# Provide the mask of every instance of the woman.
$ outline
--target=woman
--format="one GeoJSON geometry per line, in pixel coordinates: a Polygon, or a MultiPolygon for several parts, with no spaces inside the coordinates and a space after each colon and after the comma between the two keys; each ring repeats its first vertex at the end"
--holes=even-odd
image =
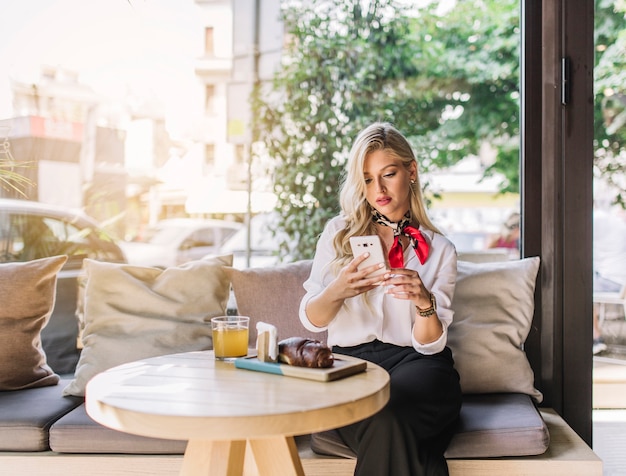
{"type": "Polygon", "coordinates": [[[501,233],[492,239],[487,248],[507,248],[517,250],[519,250],[520,228],[520,217],[519,213],[513,212],[503,224],[502,227],[501,233]]]}
{"type": "Polygon", "coordinates": [[[348,160],[345,180],[340,195],[341,215],[330,220],[319,239],[310,277],[304,284],[306,292],[300,307],[300,318],[306,328],[315,331],[328,330],[328,343],[336,353],[350,355],[374,362],[390,373],[390,400],[384,409],[372,417],[339,430],[344,442],[357,453],[356,475],[391,476],[448,475],[448,470],[443,454],[453,432],[461,404],[459,380],[447,342],[447,329],[453,318],[451,306],[456,277],[456,249],[429,221],[422,198],[416,160],[408,141],[389,123],[374,123],[362,131],[355,140],[348,160]],[[367,275],[386,265],[382,263],[357,270],[358,265],[367,258],[365,253],[354,258],[349,245],[350,236],[378,234],[390,258],[390,270],[381,278],[367,275]]]}

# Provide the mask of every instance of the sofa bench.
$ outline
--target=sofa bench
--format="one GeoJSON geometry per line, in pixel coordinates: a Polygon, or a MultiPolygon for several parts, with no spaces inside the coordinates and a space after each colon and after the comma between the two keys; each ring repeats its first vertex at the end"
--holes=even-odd
{"type": "MultiPolygon", "coordinates": [[[[213,314],[225,313],[228,296],[223,291],[232,285],[239,313],[251,316],[251,330],[259,320],[278,326],[280,336],[308,335],[297,319],[298,304],[303,294],[302,283],[308,276],[311,262],[307,261],[269,268],[237,270],[218,260],[212,262],[209,271],[201,264],[170,270],[138,271],[133,266],[89,263],[83,341],[85,346],[75,374],[63,376],[57,384],[0,392],[0,475],[26,475],[139,474],[162,475],[179,474],[186,442],[148,438],[119,432],[97,424],[87,415],[78,384],[99,369],[90,368],[104,361],[104,366],[142,358],[132,352],[171,353],[182,349],[163,340],[172,332],[171,322],[176,322],[177,335],[195,336],[201,326],[177,320],[193,292],[204,293],[199,308],[207,307],[205,296],[211,286],[222,289],[217,294],[220,307],[213,314]],[[151,314],[149,300],[164,292],[166,300],[154,302],[156,310],[173,318],[161,329],[163,336],[148,336],[145,325],[133,321],[138,316],[151,314]],[[176,293],[179,304],[172,310],[170,290],[181,284],[181,276],[188,277],[187,285],[179,286],[176,293]],[[143,343],[152,340],[153,348],[136,350],[133,333],[143,343]],[[201,268],[210,278],[199,280],[193,273],[201,268]],[[126,308],[122,321],[117,313],[126,308]],[[117,326],[100,326],[113,321],[117,326]]],[[[449,341],[459,370],[464,396],[459,427],[446,453],[451,475],[602,475],[602,462],[576,433],[552,409],[539,407],[541,393],[533,387],[532,374],[521,348],[530,326],[530,316],[503,309],[508,303],[507,286],[516,287],[517,308],[527,306],[532,297],[538,264],[536,260],[478,265],[459,262],[459,279],[454,305],[458,319],[450,329],[449,341]],[[506,336],[507,345],[494,341],[494,336],[506,336]],[[485,329],[485,318],[493,323],[495,328],[485,329]],[[496,359],[495,365],[489,365],[484,359],[496,359]],[[494,317],[489,308],[504,315],[494,317]],[[506,301],[493,304],[498,296],[506,301]]],[[[354,471],[355,457],[331,432],[297,436],[298,448],[306,475],[349,475],[354,471]]],[[[211,347],[204,338],[193,337],[193,345],[186,341],[187,350],[211,347]]],[[[151,321],[148,328],[153,330],[161,324],[151,321]]],[[[205,315],[200,321],[208,328],[205,315]]],[[[196,310],[184,308],[192,315],[196,310]]]]}
{"type": "MultiPolygon", "coordinates": [[[[0,393],[0,407],[4,416],[0,428],[0,475],[41,475],[52,476],[133,474],[176,475],[180,472],[185,445],[184,441],[154,439],[131,435],[103,427],[89,418],[79,397],[62,397],[59,386],[11,392],[0,393]],[[11,411],[14,418],[8,422],[6,416],[11,411]]],[[[603,464],[577,434],[553,411],[545,408],[536,413],[533,404],[519,394],[478,396],[465,396],[462,413],[463,426],[448,449],[448,463],[451,476],[494,475],[601,476],[603,464]],[[488,440],[494,439],[515,441],[526,448],[531,444],[538,448],[547,445],[547,450],[537,455],[490,457],[477,456],[493,449],[488,440]],[[477,444],[475,455],[453,453],[470,449],[477,444]],[[549,433],[550,441],[537,441],[541,437],[545,438],[549,433]],[[509,410],[517,414],[519,419],[512,419],[509,410]],[[507,424],[497,428],[497,420],[507,424]],[[530,420],[525,422],[524,415],[530,416],[530,420]]],[[[309,434],[296,438],[305,473],[309,476],[348,475],[353,473],[355,459],[320,455],[313,452],[309,434]]]]}

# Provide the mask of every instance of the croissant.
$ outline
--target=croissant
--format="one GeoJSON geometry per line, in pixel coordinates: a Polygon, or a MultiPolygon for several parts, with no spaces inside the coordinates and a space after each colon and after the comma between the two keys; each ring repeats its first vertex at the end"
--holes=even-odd
{"type": "Polygon", "coordinates": [[[278,360],[289,365],[312,368],[328,368],[333,366],[334,358],[331,349],[320,341],[299,337],[291,337],[281,340],[278,344],[279,351],[278,354],[278,360]]]}

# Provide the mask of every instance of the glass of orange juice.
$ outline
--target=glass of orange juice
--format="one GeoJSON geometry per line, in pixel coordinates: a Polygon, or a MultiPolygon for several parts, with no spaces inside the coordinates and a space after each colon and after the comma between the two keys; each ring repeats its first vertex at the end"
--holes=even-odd
{"type": "Polygon", "coordinates": [[[231,360],[238,357],[242,357],[247,355],[249,334],[249,317],[245,316],[219,316],[211,319],[213,343],[215,358],[219,360],[231,360]]]}

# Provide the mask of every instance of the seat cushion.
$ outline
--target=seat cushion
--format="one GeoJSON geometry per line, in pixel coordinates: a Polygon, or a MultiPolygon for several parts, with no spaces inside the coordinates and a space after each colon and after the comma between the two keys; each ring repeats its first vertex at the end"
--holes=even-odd
{"type": "MultiPolygon", "coordinates": [[[[445,454],[448,459],[527,456],[542,454],[547,450],[550,440],[549,430],[529,394],[510,394],[496,394],[464,395],[459,425],[445,454]]],[[[311,447],[313,451],[320,454],[352,458],[356,457],[355,453],[344,444],[338,433],[334,430],[323,432],[311,435],[311,447]]]]}
{"type": "Polygon", "coordinates": [[[547,450],[550,440],[548,428],[530,396],[519,393],[501,394],[464,395],[459,426],[445,454],[447,458],[470,458],[527,456],[542,454],[547,450]]]}
{"type": "Polygon", "coordinates": [[[39,387],[13,391],[0,392],[0,451],[44,451],[49,450],[49,429],[54,422],[81,404],[84,399],[76,397],[63,397],[62,393],[63,387],[70,381],[61,379],[59,385],[39,387]]]}
{"type": "Polygon", "coordinates": [[[134,435],[111,429],[99,424],[89,417],[83,404],[78,407],[53,424],[50,430],[50,448],[54,451],[62,453],[107,453],[130,454],[184,454],[187,442],[180,440],[159,439],[134,435]]]}

